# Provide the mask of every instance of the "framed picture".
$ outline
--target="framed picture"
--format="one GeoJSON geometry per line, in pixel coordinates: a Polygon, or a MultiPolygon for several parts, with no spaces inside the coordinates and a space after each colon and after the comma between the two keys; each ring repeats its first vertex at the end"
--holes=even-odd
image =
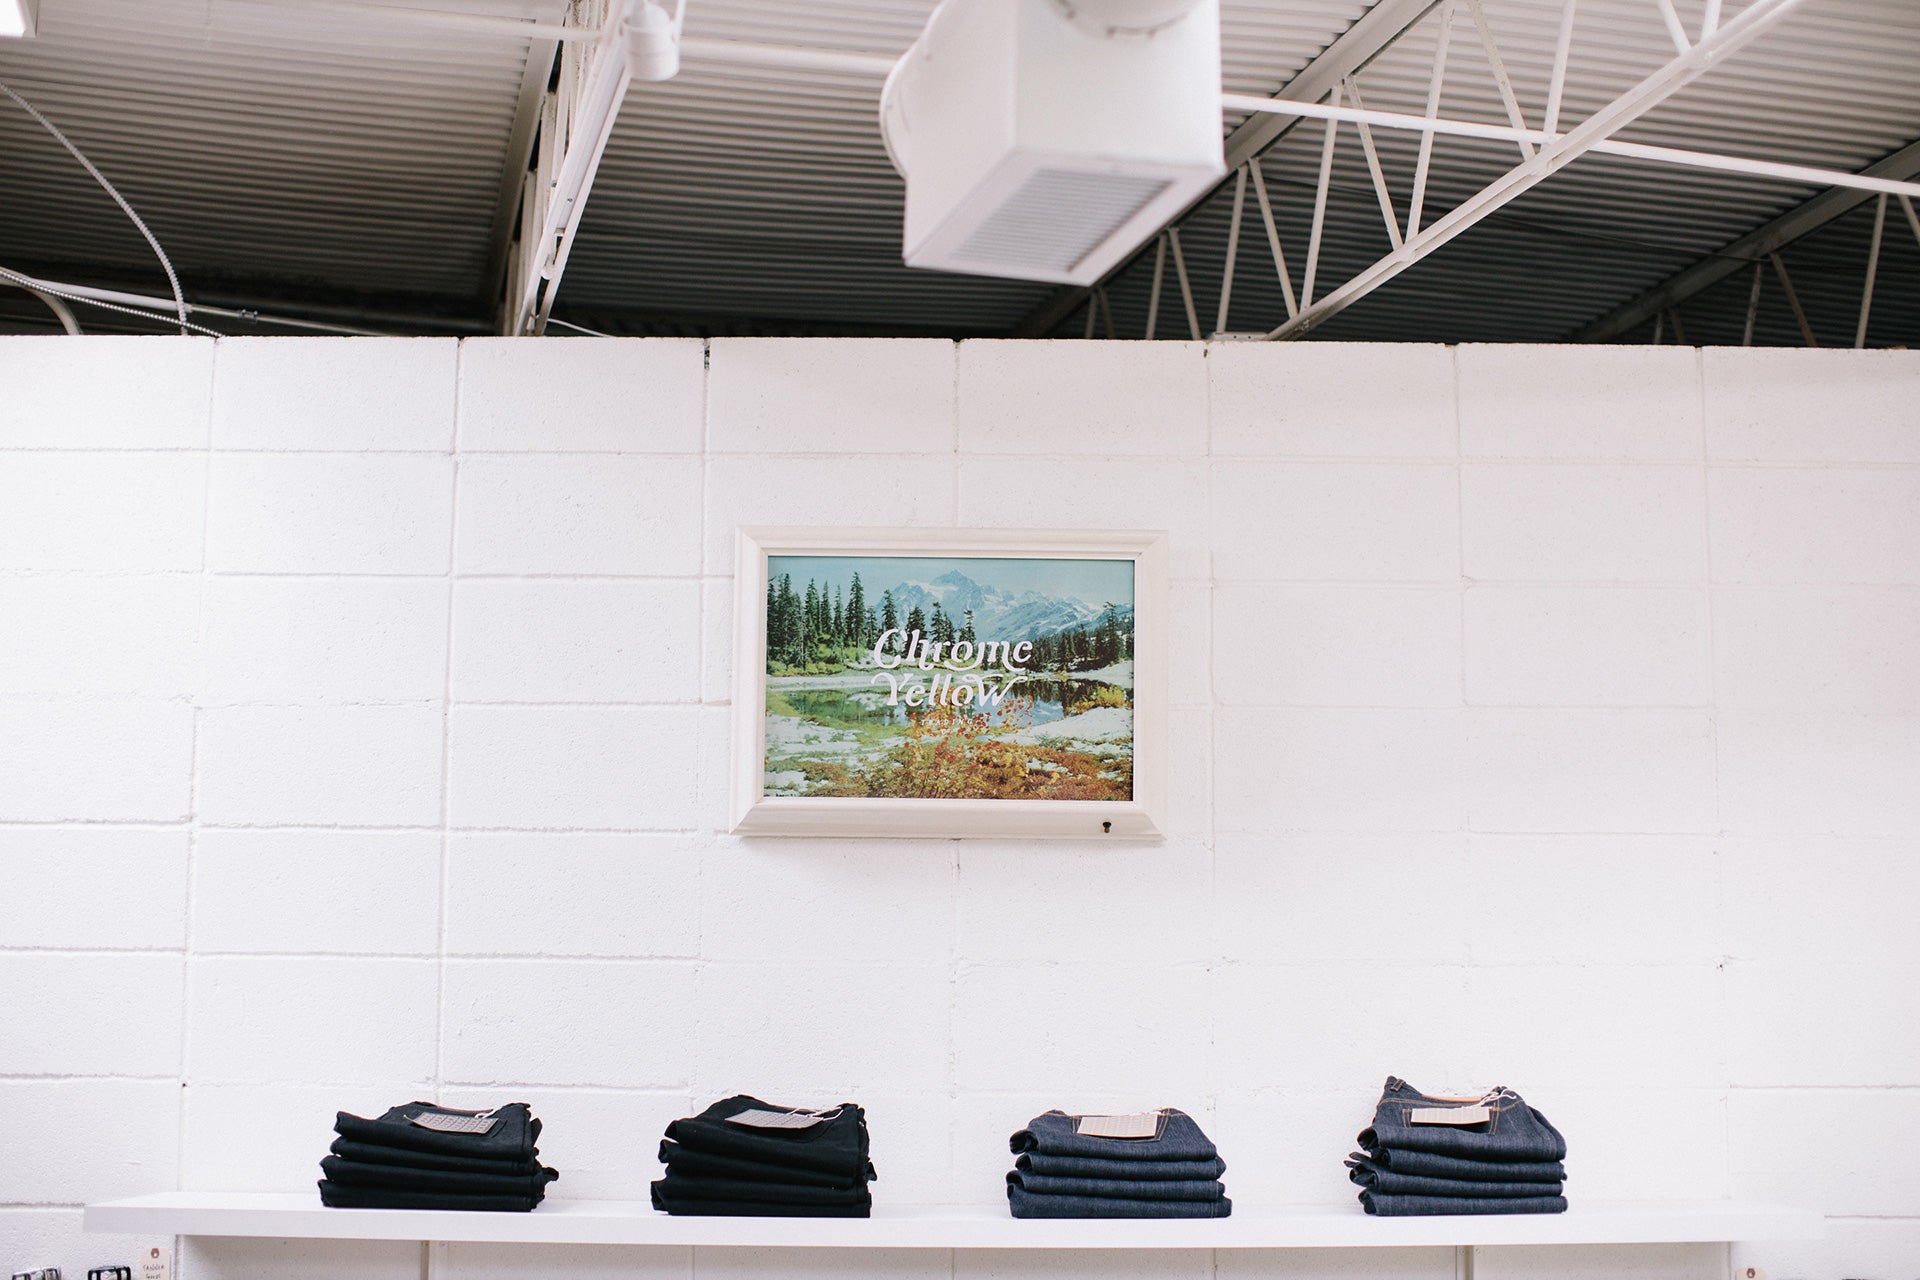
{"type": "Polygon", "coordinates": [[[798,835],[1154,837],[1163,831],[1166,788],[1166,534],[1156,532],[816,528],[741,528],[736,551],[731,820],[735,832],[798,835]]]}

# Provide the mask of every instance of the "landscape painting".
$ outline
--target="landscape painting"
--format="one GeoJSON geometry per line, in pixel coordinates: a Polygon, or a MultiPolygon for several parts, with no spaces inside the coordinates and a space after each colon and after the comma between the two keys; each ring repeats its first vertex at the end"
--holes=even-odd
{"type": "Polygon", "coordinates": [[[1132,559],[882,555],[773,555],[766,556],[764,795],[770,797],[1128,801],[1134,800],[1136,564],[1132,559]]]}

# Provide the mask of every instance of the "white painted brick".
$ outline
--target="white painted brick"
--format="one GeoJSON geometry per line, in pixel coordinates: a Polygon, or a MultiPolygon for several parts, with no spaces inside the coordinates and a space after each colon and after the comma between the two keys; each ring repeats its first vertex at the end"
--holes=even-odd
{"type": "Polygon", "coordinates": [[[1721,712],[1716,721],[1722,822],[1729,831],[1759,834],[1913,835],[1920,827],[1920,737],[1920,716],[1866,716],[1840,713],[1794,714],[1721,712]]]}
{"type": "Polygon", "coordinates": [[[700,871],[708,851],[688,838],[576,833],[552,834],[455,835],[449,845],[445,937],[449,953],[648,957],[696,955],[700,944],[700,871]]]}
{"type": "Polygon", "coordinates": [[[736,527],[747,525],[829,525],[846,522],[875,526],[938,527],[952,525],[955,513],[955,463],[951,455],[901,455],[886,457],[714,457],[706,464],[705,567],[709,573],[728,574],[733,566],[736,527]]]}
{"type": "MultiPolygon", "coordinates": [[[[1592,1087],[1570,1087],[1557,1080],[1543,1078],[1526,1082],[1508,1081],[1544,1112],[1568,1140],[1568,1197],[1574,1205],[1649,1199],[1692,1200],[1720,1198],[1729,1194],[1725,1155],[1727,1125],[1725,1088],[1673,1087],[1661,1078],[1661,1107],[1622,1111],[1618,1080],[1592,1087]],[[1686,1159],[1660,1161],[1649,1158],[1652,1151],[1688,1152],[1686,1159]]],[[[1484,1068],[1497,1074],[1503,1068],[1491,1063],[1484,1068]]],[[[1700,1280],[1720,1280],[1717,1272],[1700,1280]]]]}
{"type": "Polygon", "coordinates": [[[1493,831],[1580,832],[1708,832],[1716,827],[1713,725],[1705,712],[1650,710],[1513,710],[1470,711],[1466,776],[1469,820],[1475,829],[1493,831]]]}
{"type": "Polygon", "coordinates": [[[116,1258],[132,1264],[145,1249],[158,1245],[166,1248],[167,1241],[142,1236],[84,1231],[82,1209],[77,1206],[57,1209],[6,1207],[0,1210],[0,1258],[5,1260],[10,1272],[54,1267],[67,1276],[84,1277],[90,1269],[101,1265],[101,1258],[116,1258]]]}
{"type": "Polygon", "coordinates": [[[1176,707],[1170,712],[1167,742],[1168,805],[1164,836],[1170,840],[1192,842],[1209,840],[1214,828],[1213,716],[1205,709],[1176,707]]]}
{"type": "Polygon", "coordinates": [[[549,1200],[647,1200],[649,1182],[663,1175],[657,1156],[657,1140],[671,1121],[705,1106],[683,1092],[567,1088],[545,1089],[514,1085],[509,1092],[498,1087],[451,1087],[440,1090],[439,1101],[450,1106],[479,1109],[510,1099],[526,1102],[543,1124],[538,1146],[541,1162],[563,1174],[548,1190],[549,1200]]]}
{"type": "Polygon", "coordinates": [[[212,458],[207,535],[209,567],[217,571],[260,573],[440,574],[447,570],[453,485],[451,460],[444,457],[367,455],[216,453],[212,458]]]}
{"type": "MultiPolygon", "coordinates": [[[[1372,1119],[1382,1084],[1363,1076],[1333,1089],[1311,1089],[1290,1081],[1283,1086],[1274,1085],[1275,1076],[1264,1083],[1222,1090],[1216,1124],[1208,1129],[1228,1167],[1223,1180],[1239,1214],[1252,1214],[1269,1205],[1337,1206],[1359,1215],[1357,1192],[1342,1162],[1356,1148],[1355,1137],[1372,1119]]],[[[1419,1073],[1409,1062],[1430,1051],[1424,1046],[1408,1045],[1409,1053],[1396,1059],[1395,1072],[1410,1071],[1417,1086],[1436,1090],[1440,1072],[1419,1073]]],[[[1400,1249],[1369,1249],[1370,1255],[1399,1256],[1400,1249]]],[[[1254,1257],[1291,1257],[1292,1253],[1263,1253],[1254,1257]]],[[[1343,975],[1329,978],[1336,986],[1345,980],[1343,975]]],[[[1240,1251],[1221,1251],[1223,1261],[1240,1251]]],[[[1337,1269],[1328,1274],[1340,1277],[1351,1273],[1337,1269]]],[[[1296,1274],[1316,1277],[1319,1272],[1307,1270],[1296,1274]]],[[[1244,1265],[1236,1274],[1249,1275],[1244,1265]]]]}
{"type": "Polygon", "coordinates": [[[1602,582],[1697,581],[1706,573],[1704,499],[1698,466],[1468,464],[1462,467],[1461,512],[1464,574],[1476,580],[1587,581],[1602,582]]]}
{"type": "Polygon", "coordinates": [[[1912,1085],[1914,1061],[1920,1060],[1920,1021],[1912,1017],[1913,992],[1920,977],[1920,945],[1908,941],[1890,954],[1865,960],[1794,957],[1790,959],[1730,960],[1726,967],[1730,1080],[1737,1086],[1896,1087],[1912,1085]]]}
{"type": "Polygon", "coordinates": [[[1222,705],[1453,706],[1460,704],[1461,641],[1460,598],[1457,588],[1256,585],[1219,587],[1215,594],[1217,696],[1222,705]]]}
{"type": "Polygon", "coordinates": [[[959,345],[959,447],[966,453],[1133,455],[1202,455],[1208,446],[1206,346],[1191,342],[1129,343],[1011,340],[971,340],[959,345]]]}
{"type": "Polygon", "coordinates": [[[549,343],[508,338],[468,338],[460,344],[459,446],[462,451],[514,451],[697,452],[701,449],[706,344],[699,339],[658,338],[641,340],[574,338],[549,343]]]}
{"type": "Polygon", "coordinates": [[[0,943],[20,947],[179,948],[185,943],[189,831],[185,829],[0,827],[0,876],[8,890],[0,899],[0,943]]]}
{"type": "Polygon", "coordinates": [[[198,570],[201,566],[207,466],[205,457],[195,454],[137,453],[19,453],[9,453],[0,472],[0,570],[54,571],[73,570],[128,574],[198,570]]]}
{"type": "MultiPolygon", "coordinates": [[[[435,1276],[442,1280],[525,1280],[532,1275],[548,1280],[687,1280],[691,1275],[691,1249],[676,1247],[645,1248],[596,1245],[516,1245],[455,1243],[444,1245],[435,1266],[435,1276]]],[[[549,1199],[577,1199],[570,1191],[563,1194],[557,1185],[549,1191],[549,1199]]],[[[561,1185],[574,1185],[574,1164],[568,1164],[561,1185]]],[[[618,1198],[646,1200],[644,1183],[638,1193],[618,1198]]]]}
{"type": "Polygon", "coordinates": [[[1920,713],[1920,664],[1912,660],[1920,650],[1920,591],[1865,588],[1724,589],[1713,592],[1716,701],[1720,707],[1745,710],[1920,713]]]}
{"type": "Polygon", "coordinates": [[[690,745],[698,749],[699,759],[694,789],[696,800],[694,815],[696,829],[714,833],[726,833],[732,822],[730,805],[731,749],[731,707],[722,705],[698,707],[696,719],[698,742],[690,745]]]}
{"type": "Polygon", "coordinates": [[[440,820],[443,716],[438,706],[349,706],[341,707],[221,707],[201,712],[197,801],[201,820],[216,824],[270,824],[425,825],[440,820]]]}
{"type": "Polygon", "coordinates": [[[619,582],[588,580],[473,580],[458,582],[454,595],[453,698],[462,701],[598,702],[629,701],[696,701],[700,695],[701,585],[695,581],[619,582]]]}
{"type": "Polygon", "coordinates": [[[1861,583],[1920,584],[1920,470],[1756,469],[1716,467],[1709,476],[1713,573],[1716,581],[1767,583],[1861,583]]]}
{"type": "Polygon", "coordinates": [[[227,703],[391,702],[439,700],[444,694],[447,651],[447,589],[444,581],[251,577],[213,577],[206,583],[205,706],[227,703]]]}
{"type": "MultiPolygon", "coordinates": [[[[952,895],[957,922],[957,955],[964,960],[986,965],[1020,962],[1047,964],[1078,961],[1123,962],[1140,958],[1140,937],[1129,928],[1084,927],[1082,922],[1121,921],[1152,903],[1156,957],[1169,964],[1206,961],[1211,955],[1207,883],[1208,849],[1196,840],[1107,845],[1074,842],[968,841],[958,843],[958,875],[952,895]]],[[[945,930],[935,928],[933,940],[944,940],[945,930]]]]}
{"type": "Polygon", "coordinates": [[[1452,459],[1456,453],[1453,350],[1443,345],[1344,343],[1248,343],[1222,343],[1207,350],[1214,455],[1431,458],[1452,459]]]}
{"type": "Polygon", "coordinates": [[[215,448],[246,450],[409,450],[446,452],[452,445],[456,338],[240,337],[221,341],[216,361],[212,421],[215,448]]]}
{"type": "Polygon", "coordinates": [[[1214,1280],[1212,1252],[1194,1249],[1060,1250],[960,1250],[953,1251],[954,1280],[1214,1280]]]}
{"type": "Polygon", "coordinates": [[[701,508],[700,461],[690,458],[648,457],[482,456],[463,458],[460,464],[458,526],[454,561],[459,572],[477,574],[689,575],[698,569],[698,521],[701,508]]]}
{"type": "MultiPolygon", "coordinates": [[[[180,1065],[179,1026],[183,1005],[183,958],[177,954],[129,953],[110,955],[58,953],[0,953],[0,1022],[8,1031],[0,1046],[0,1075],[108,1075],[149,1076],[177,1074],[180,1065]]],[[[95,945],[92,939],[70,936],[64,944],[73,948],[95,945]]]]}
{"type": "Polygon", "coordinates": [[[1160,1097],[1200,1097],[1208,1087],[1206,1057],[1200,1050],[1210,1039],[1206,970],[1200,966],[1154,963],[1075,963],[1041,966],[1019,964],[963,965],[953,997],[954,1080],[962,1090],[1058,1090],[1062,1107],[1076,1107],[1076,1095],[1089,1091],[1160,1097]]]}
{"type": "Polygon", "coordinates": [[[969,527],[1030,527],[1110,529],[1162,529],[1169,532],[1169,573],[1176,578],[1204,579],[1209,573],[1210,506],[1206,463],[1090,456],[1057,463],[1058,487],[1049,482],[1050,464],[1019,457],[966,457],[959,462],[959,524],[969,527]],[[1044,504],[1044,519],[1036,519],[1036,497],[1044,504]]]}
{"type": "Polygon", "coordinates": [[[604,961],[463,960],[446,962],[442,1075],[463,1084],[543,1084],[671,1088],[687,1082],[692,1055],[688,1031],[695,1019],[691,964],[651,961],[604,961]],[[617,1034],[621,1026],[640,1034],[617,1034]]]}
{"type": "Polygon", "coordinates": [[[1898,1274],[1910,1266],[1912,1259],[1920,1256],[1920,1218],[1904,1217],[1891,1219],[1827,1219],[1822,1237],[1816,1240],[1734,1243],[1731,1248],[1733,1275],[1741,1276],[1747,1267],[1757,1266],[1773,1276],[1794,1277],[1798,1280],[1850,1280],[1854,1277],[1898,1274]]]}
{"type": "Polygon", "coordinates": [[[1168,592],[1168,701],[1173,707],[1205,707],[1213,702],[1211,654],[1215,600],[1214,588],[1208,582],[1172,582],[1168,592]]]}
{"type": "Polygon", "coordinates": [[[1461,450],[1469,458],[1697,460],[1703,453],[1699,352],[1690,347],[1653,348],[1606,345],[1477,344],[1458,347],[1461,450]]]}
{"type": "Polygon", "coordinates": [[[1451,465],[1425,464],[1217,462],[1213,470],[1213,526],[1234,535],[1214,548],[1214,572],[1221,579],[1457,582],[1460,573],[1457,469],[1451,465]]]}
{"type": "Polygon", "coordinates": [[[1242,963],[1306,965],[1354,950],[1357,921],[1394,921],[1392,928],[1365,928],[1364,957],[1373,963],[1464,964],[1472,935],[1459,927],[1460,918],[1477,898],[1467,874],[1464,834],[1374,836],[1331,834],[1301,836],[1225,833],[1218,838],[1214,859],[1212,924],[1219,956],[1242,963]]]}
{"type": "Polygon", "coordinates": [[[318,1162],[327,1155],[337,1112],[372,1118],[396,1105],[430,1095],[420,1082],[396,1074],[390,1081],[314,1084],[287,1082],[264,1084],[218,1084],[190,1081],[184,1093],[185,1119],[181,1175],[183,1189],[228,1192],[299,1192],[314,1198],[313,1184],[322,1176],[318,1162]]]}
{"type": "Polygon", "coordinates": [[[0,1203],[37,1205],[82,1204],[174,1188],[178,1146],[180,1086],[174,1081],[87,1080],[83,1081],[25,1081],[0,1079],[0,1106],[10,1118],[9,1150],[17,1157],[0,1163],[0,1203]],[[31,1153],[31,1159],[18,1158],[18,1153],[31,1153]]]}
{"type": "Polygon", "coordinates": [[[1920,1132],[1920,1090],[1788,1089],[1734,1089],[1729,1100],[1729,1158],[1732,1194],[1740,1197],[1808,1208],[1831,1215],[1909,1217],[1920,1198],[1920,1149],[1888,1136],[1920,1132]]]}
{"type": "MultiPolygon", "coordinates": [[[[1375,963],[1357,939],[1347,950],[1360,952],[1367,961],[1294,965],[1226,964],[1215,971],[1212,986],[1215,1085],[1227,1096],[1285,1081],[1288,1088],[1311,1094],[1402,1073],[1431,1078],[1454,1047],[1462,1024],[1462,969],[1450,965],[1375,963]]],[[[1372,1113],[1370,1108],[1342,1119],[1356,1134],[1372,1113]]],[[[1371,933],[1366,916],[1348,921],[1357,934],[1371,933]]],[[[1329,1150],[1324,1154],[1338,1172],[1343,1151],[1329,1150]]]]}
{"type": "MultiPolygon", "coordinates": [[[[1556,1280],[1718,1280],[1726,1271],[1724,1244],[1676,1244],[1511,1246],[1476,1251],[1476,1276],[1491,1280],[1528,1280],[1548,1274],[1556,1280]]],[[[1594,1198],[1581,1194],[1585,1180],[1573,1187],[1577,1204],[1591,1203],[1594,1198]]],[[[1700,1198],[1697,1187],[1690,1196],[1686,1191],[1675,1192],[1676,1198],[1700,1198]]]]}
{"type": "Polygon", "coordinates": [[[550,708],[459,706],[451,719],[451,820],[462,827],[685,829],[699,824],[701,720],[698,707],[572,707],[550,708]]]}
{"type": "MultiPolygon", "coordinates": [[[[862,964],[703,963],[694,982],[698,1008],[695,1073],[699,1093],[721,1096],[742,1091],[794,1105],[826,1105],[879,1089],[910,1091],[945,1090],[949,1084],[948,1016],[953,994],[948,964],[890,964],[878,954],[862,964]]],[[[864,922],[858,914],[819,921],[822,927],[858,930],[864,922]]]]}
{"type": "Polygon", "coordinates": [[[1366,831],[1448,831],[1462,827],[1466,813],[1461,774],[1465,729],[1459,712],[1400,710],[1289,710],[1228,708],[1216,713],[1215,822],[1222,831],[1325,830],[1366,831]]]}
{"type": "Polygon", "coordinates": [[[1621,587],[1476,587],[1465,593],[1466,697],[1477,705],[1705,706],[1711,689],[1708,597],[1703,588],[1621,587]]]}
{"type": "Polygon", "coordinates": [[[354,1240],[280,1239],[200,1236],[182,1238],[180,1248],[182,1280],[336,1280],[350,1276],[357,1280],[419,1280],[421,1246],[413,1242],[354,1240]]]}
{"type": "Polygon", "coordinates": [[[1220,1280],[1456,1280],[1457,1253],[1453,1248],[1397,1248],[1266,1250],[1220,1250],[1215,1253],[1215,1276],[1220,1280]]]}
{"type": "Polygon", "coordinates": [[[1499,899],[1504,922],[1499,929],[1474,929],[1465,934],[1472,961],[1479,965],[1530,964],[1704,964],[1721,958],[1718,931],[1713,927],[1720,898],[1715,842],[1707,837],[1615,835],[1595,836],[1477,834],[1471,837],[1465,868],[1465,910],[1493,895],[1499,899]]]}
{"type": "Polygon", "coordinates": [[[201,831],[196,840],[193,874],[195,951],[203,952],[431,954],[438,950],[441,838],[437,832],[279,831],[250,829],[201,831]]]}
{"type": "Polygon", "coordinates": [[[0,615],[7,623],[0,631],[0,694],[130,695],[179,698],[195,692],[199,671],[200,582],[187,576],[89,577],[63,576],[0,578],[0,615]]]}
{"type": "Polygon", "coordinates": [[[61,819],[177,821],[189,812],[193,749],[193,711],[181,702],[125,701],[73,702],[30,699],[0,702],[0,777],[8,784],[0,790],[0,820],[44,821],[61,819]]]}
{"type": "MultiPolygon", "coordinates": [[[[190,965],[188,1072],[196,1083],[258,1083],[291,1082],[386,1085],[398,1080],[428,1081],[435,1076],[437,968],[432,960],[237,956],[194,958],[190,965]]],[[[381,885],[369,884],[362,891],[380,893],[381,885]]]]}
{"type": "Polygon", "coordinates": [[[702,640],[701,649],[701,696],[705,702],[725,702],[731,699],[732,665],[732,608],[733,582],[731,578],[708,578],[701,583],[702,640]]]}
{"type": "Polygon", "coordinates": [[[1753,961],[1864,964],[1884,959],[1897,966],[1920,965],[1920,934],[1914,930],[1912,906],[1920,897],[1920,838],[1910,834],[1896,839],[1853,839],[1811,836],[1724,838],[1720,841],[1725,948],[1729,958],[1753,961]]]}
{"type": "Polygon", "coordinates": [[[860,963],[883,958],[893,964],[943,964],[953,954],[954,841],[725,841],[706,853],[700,879],[700,953],[705,959],[765,963],[860,963]],[[834,927],[827,921],[862,920],[858,928],[834,927]]]}
{"type": "MultiPolygon", "coordinates": [[[[1473,1027],[1472,1034],[1455,1040],[1456,1074],[1462,1078],[1511,1085],[1561,1123],[1555,1104],[1594,1090],[1619,1088],[1622,1081],[1658,1080],[1662,1088],[1713,1089],[1725,1081],[1725,1020],[1720,972],[1712,962],[1693,965],[1529,965],[1463,969],[1466,990],[1457,1026],[1473,1027]]],[[[1658,1141],[1659,1118],[1640,1117],[1642,1153],[1658,1141]]],[[[1591,1134],[1563,1129],[1571,1151],[1577,1152],[1591,1134]]]]}
{"type": "Polygon", "coordinates": [[[707,446],[716,453],[941,453],[955,448],[955,347],[951,341],[923,339],[714,338],[711,343],[707,446]]]}
{"type": "Polygon", "coordinates": [[[695,1250],[695,1271],[700,1280],[761,1280],[774,1275],[784,1280],[952,1280],[950,1254],[940,1250],[864,1248],[858,1249],[811,1248],[787,1249],[728,1247],[695,1250]]]}
{"type": "Polygon", "coordinates": [[[1916,431],[1915,405],[1920,399],[1920,354],[1904,350],[1751,349],[1710,347],[1703,350],[1708,448],[1712,458],[1730,460],[1920,463],[1920,431],[1916,431]]]}
{"type": "Polygon", "coordinates": [[[0,449],[194,449],[206,446],[215,343],[206,337],[91,335],[82,343],[60,336],[13,336],[0,343],[0,384],[7,388],[8,410],[0,428],[0,449]]]}

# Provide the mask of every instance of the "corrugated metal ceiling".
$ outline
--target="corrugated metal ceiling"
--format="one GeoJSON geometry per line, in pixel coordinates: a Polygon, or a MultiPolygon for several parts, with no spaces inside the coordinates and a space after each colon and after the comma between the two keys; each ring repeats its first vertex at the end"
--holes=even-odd
{"type": "MultiPolygon", "coordinates": [[[[406,330],[490,327],[526,103],[545,78],[550,47],[450,26],[304,9],[298,0],[44,0],[40,39],[0,43],[0,76],[40,106],[118,183],[173,254],[191,296],[365,316],[370,325],[406,330]]],[[[898,261],[902,188],[877,139],[874,76],[690,61],[677,80],[633,88],[602,164],[554,315],[617,332],[1009,333],[1058,295],[1051,286],[910,271],[898,261]]],[[[1565,336],[1816,193],[1780,184],[1588,156],[1325,325],[1315,337],[1542,341],[1565,336]]],[[[1625,132],[1626,138],[1856,170],[1920,138],[1920,7],[1909,0],[1809,0],[1772,32],[1625,132]]],[[[0,265],[80,282],[159,291],[159,273],[136,233],[69,158],[9,104],[0,103],[0,265]]],[[[933,0],[689,0],[689,35],[893,55],[917,35],[933,0]]],[[[1273,94],[1368,10],[1363,0],[1224,0],[1223,81],[1231,92],[1273,94]]],[[[1576,121],[1671,56],[1654,0],[1581,0],[1564,120],[1576,121]]],[[[1782,255],[1822,342],[1850,341],[1872,213],[1866,205],[1782,255]]],[[[1343,126],[1319,278],[1322,294],[1389,248],[1356,136],[1343,126]]],[[[1485,0],[1486,14],[1522,103],[1537,122],[1561,12],[1559,0],[1485,0]]],[[[1323,124],[1301,123],[1263,161],[1297,282],[1303,262],[1323,124]]],[[[1875,305],[1874,342],[1920,340],[1920,253],[1897,211],[1888,226],[1875,305]]],[[[1437,18],[1427,17],[1358,76],[1369,108],[1423,110],[1437,18]]],[[[1429,223],[1518,158],[1511,144],[1441,138],[1425,215],[1429,223]]],[[[1251,199],[1228,329],[1268,329],[1286,316],[1251,199]]],[[[1231,200],[1223,187],[1182,228],[1203,329],[1212,329],[1231,200]]],[[[1453,31],[1445,111],[1504,123],[1485,55],[1464,13],[1453,31]]],[[[1751,278],[1745,271],[1681,306],[1688,340],[1739,340],[1751,278]]],[[[1151,254],[1109,285],[1119,334],[1143,332],[1151,254]]],[[[403,0],[478,13],[559,20],[566,0],[403,0]]],[[[1404,219],[1416,139],[1380,130],[1381,158],[1404,219]]],[[[1799,342],[1800,331],[1769,275],[1756,340],[1799,342]]],[[[1170,278],[1157,332],[1183,336],[1186,323],[1170,278]]],[[[41,314],[8,302],[0,327],[39,328],[41,314]]],[[[1705,0],[1678,0],[1690,26],[1705,0]]],[[[1053,331],[1081,333],[1084,309],[1053,331]]]]}

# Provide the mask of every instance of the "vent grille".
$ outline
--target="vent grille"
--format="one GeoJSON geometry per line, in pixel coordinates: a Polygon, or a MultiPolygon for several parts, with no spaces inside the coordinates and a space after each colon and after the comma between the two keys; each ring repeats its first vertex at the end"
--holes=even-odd
{"type": "Polygon", "coordinates": [[[992,269],[1067,272],[1171,184],[1167,179],[1047,168],[1037,170],[954,251],[954,261],[992,269]]]}

